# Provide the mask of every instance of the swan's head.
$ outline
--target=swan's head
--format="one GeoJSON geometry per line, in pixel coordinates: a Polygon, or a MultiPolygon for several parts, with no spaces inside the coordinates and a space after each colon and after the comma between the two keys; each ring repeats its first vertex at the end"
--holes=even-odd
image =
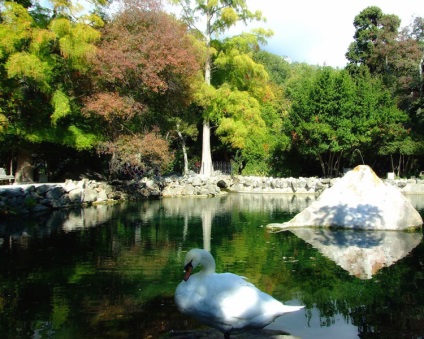
{"type": "Polygon", "coordinates": [[[200,263],[203,267],[203,271],[206,273],[215,272],[215,262],[212,256],[208,251],[200,249],[191,249],[186,255],[184,265],[184,269],[185,273],[184,277],[184,281],[188,280],[194,268],[196,268],[200,263]]]}

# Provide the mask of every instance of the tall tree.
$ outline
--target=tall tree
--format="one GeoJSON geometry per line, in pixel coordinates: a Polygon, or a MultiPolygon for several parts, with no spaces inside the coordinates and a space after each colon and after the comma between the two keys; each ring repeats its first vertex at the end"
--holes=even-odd
{"type": "Polygon", "coordinates": [[[155,168],[166,170],[172,159],[169,144],[164,137],[174,130],[180,137],[184,145],[183,133],[190,130],[186,113],[191,102],[193,86],[200,70],[195,49],[185,26],[169,15],[161,11],[157,1],[154,8],[154,1],[148,2],[127,1],[103,31],[103,38],[98,47],[97,59],[94,63],[93,74],[94,89],[92,95],[86,100],[85,113],[98,118],[102,123],[106,143],[100,145],[103,151],[112,155],[111,169],[115,172],[128,165],[141,168],[145,171],[155,168]]]}
{"type": "Polygon", "coordinates": [[[384,14],[379,7],[371,6],[360,12],[355,18],[353,23],[355,28],[354,40],[349,47],[346,56],[349,61],[350,65],[366,65],[370,69],[371,73],[381,73],[381,70],[385,68],[387,64],[386,55],[379,53],[384,47],[387,51],[395,40],[397,36],[400,20],[397,16],[384,14]]]}
{"type": "Polygon", "coordinates": [[[367,67],[373,76],[381,78],[385,87],[390,90],[392,97],[396,98],[398,108],[408,113],[410,119],[405,125],[412,132],[407,136],[401,133],[390,147],[386,146],[380,154],[389,154],[391,150],[397,150],[396,153],[404,154],[412,157],[411,152],[417,151],[416,156],[421,154],[422,132],[422,89],[423,80],[422,76],[423,54],[422,34],[423,26],[420,18],[416,18],[411,26],[400,29],[400,19],[395,15],[384,14],[380,8],[373,6],[365,9],[355,17],[354,24],[356,30],[354,37],[355,41],[351,43],[346,56],[350,62],[347,68],[354,74],[363,67],[367,67]],[[407,147],[394,147],[395,143],[400,144],[405,137],[410,141],[405,140],[407,147]],[[413,147],[409,145],[417,144],[413,147]]]}
{"type": "MultiPolygon", "coordinates": [[[[422,56],[417,40],[412,37],[406,29],[400,30],[401,21],[396,15],[384,14],[379,7],[372,6],[365,9],[358,14],[354,20],[355,31],[354,40],[350,45],[346,56],[349,61],[348,69],[354,71],[356,67],[361,65],[368,67],[372,75],[378,75],[382,77],[386,86],[394,92],[402,92],[411,82],[411,80],[417,72],[422,56]]],[[[411,90],[408,87],[408,95],[411,90]]]]}
{"type": "Polygon", "coordinates": [[[264,66],[254,60],[254,53],[260,50],[260,43],[264,43],[266,38],[273,32],[261,30],[255,30],[250,33],[245,33],[226,39],[219,43],[214,40],[214,46],[218,52],[213,64],[214,68],[211,84],[217,89],[212,92],[213,96],[207,97],[207,102],[203,104],[210,112],[211,121],[217,125],[216,133],[227,148],[227,154],[237,158],[236,164],[239,172],[245,174],[268,175],[270,167],[269,161],[270,155],[277,141],[281,141],[281,113],[282,109],[281,104],[276,98],[278,87],[270,82],[268,74],[264,66]]]}
{"type": "MultiPolygon", "coordinates": [[[[262,20],[262,15],[260,11],[253,12],[248,9],[246,4],[246,0],[170,0],[171,3],[179,5],[181,9],[181,19],[185,22],[202,37],[206,47],[204,74],[205,86],[202,91],[211,92],[206,88],[211,85],[211,74],[212,56],[211,41],[214,34],[218,35],[239,22],[247,22],[253,20],[262,20]],[[199,24],[204,24],[204,29],[198,27],[199,24]]],[[[211,132],[210,117],[206,108],[203,117],[202,150],[201,172],[200,173],[205,176],[212,176],[213,170],[210,140],[211,132]]]]}
{"type": "MultiPolygon", "coordinates": [[[[95,52],[95,42],[101,37],[97,28],[103,23],[99,16],[88,14],[78,15],[78,9],[72,1],[59,1],[53,0],[48,8],[37,7],[28,9],[15,2],[6,2],[1,14],[2,18],[0,25],[0,83],[2,94],[0,101],[0,118],[4,123],[0,135],[3,150],[8,147],[17,153],[17,162],[16,181],[32,181],[32,175],[30,159],[32,145],[44,142],[63,145],[78,149],[86,149],[91,147],[99,136],[91,132],[79,113],[81,91],[83,91],[89,63],[95,52]]],[[[100,0],[96,3],[104,3],[100,0]]]]}

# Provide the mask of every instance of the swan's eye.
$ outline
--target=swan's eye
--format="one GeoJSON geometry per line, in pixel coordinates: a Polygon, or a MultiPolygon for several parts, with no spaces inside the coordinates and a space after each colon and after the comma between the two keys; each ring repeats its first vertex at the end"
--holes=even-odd
{"type": "Polygon", "coordinates": [[[191,269],[193,269],[192,263],[192,259],[188,264],[185,265],[184,270],[186,272],[191,269]]]}

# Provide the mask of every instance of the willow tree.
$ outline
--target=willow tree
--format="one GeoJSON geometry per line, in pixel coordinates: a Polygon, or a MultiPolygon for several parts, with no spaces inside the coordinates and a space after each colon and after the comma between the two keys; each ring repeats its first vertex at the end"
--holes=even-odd
{"type": "MultiPolygon", "coordinates": [[[[203,38],[206,49],[204,71],[204,75],[205,85],[202,89],[206,97],[210,94],[211,78],[211,71],[213,50],[211,47],[212,36],[221,34],[239,22],[246,23],[253,20],[262,20],[262,13],[259,11],[253,12],[249,10],[246,4],[246,0],[168,0],[172,3],[180,6],[181,10],[181,19],[188,24],[190,28],[203,38]],[[199,25],[203,25],[202,29],[199,25]]],[[[211,176],[213,172],[212,157],[211,152],[210,139],[211,131],[210,116],[208,115],[209,109],[204,109],[203,122],[201,174],[205,176],[211,176]]],[[[207,101],[203,100],[204,105],[207,101]]]]}
{"type": "MultiPolygon", "coordinates": [[[[101,37],[97,28],[103,24],[99,16],[92,14],[78,14],[81,9],[79,5],[68,1],[52,0],[47,8],[38,6],[26,8],[16,2],[5,2],[1,14],[2,20],[0,24],[0,83],[2,94],[0,105],[0,120],[2,124],[0,131],[0,138],[3,152],[7,148],[15,150],[17,157],[16,181],[32,181],[31,146],[45,142],[62,145],[77,149],[90,149],[98,138],[79,113],[79,101],[85,85],[85,76],[89,70],[89,63],[95,55],[95,42],[101,37]]],[[[95,4],[103,4],[104,0],[97,0],[95,4]]]]}

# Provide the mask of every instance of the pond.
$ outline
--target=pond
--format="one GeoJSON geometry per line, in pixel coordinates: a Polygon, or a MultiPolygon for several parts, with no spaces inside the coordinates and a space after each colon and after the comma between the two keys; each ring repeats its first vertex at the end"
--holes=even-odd
{"type": "MultiPolygon", "coordinates": [[[[0,221],[0,337],[5,338],[165,338],[171,333],[206,328],[199,323],[179,313],[173,301],[174,290],[182,278],[185,252],[194,247],[209,249],[217,261],[217,272],[228,271],[245,276],[261,289],[287,304],[305,305],[305,309],[279,318],[266,328],[284,331],[301,338],[416,338],[424,336],[424,245],[421,232],[367,232],[312,230],[293,232],[269,233],[264,227],[269,223],[287,221],[316,198],[308,196],[230,194],[226,196],[211,198],[170,198],[154,201],[144,201],[58,211],[34,217],[20,217],[0,221]]],[[[424,211],[422,196],[409,196],[417,210],[424,211]]]]}

